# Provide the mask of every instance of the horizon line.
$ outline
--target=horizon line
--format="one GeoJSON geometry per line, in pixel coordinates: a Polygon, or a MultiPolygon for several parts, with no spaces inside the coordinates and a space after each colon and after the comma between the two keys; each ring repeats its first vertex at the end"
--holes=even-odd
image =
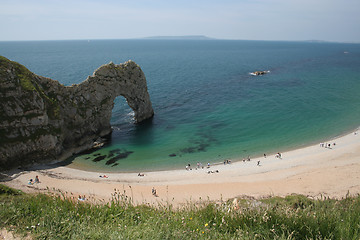
{"type": "Polygon", "coordinates": [[[279,39],[275,40],[263,39],[241,39],[223,38],[219,38],[209,37],[205,35],[160,35],[158,36],[137,37],[135,38],[85,38],[63,39],[34,39],[12,40],[0,40],[0,42],[25,42],[60,41],[91,41],[114,40],[169,40],[169,41],[173,40],[177,40],[192,41],[190,40],[199,41],[214,41],[218,40],[233,41],[257,41],[280,42],[301,42],[324,43],[338,43],[359,44],[360,41],[356,42],[357,41],[336,41],[311,39],[303,40],[289,40],[279,39]]]}

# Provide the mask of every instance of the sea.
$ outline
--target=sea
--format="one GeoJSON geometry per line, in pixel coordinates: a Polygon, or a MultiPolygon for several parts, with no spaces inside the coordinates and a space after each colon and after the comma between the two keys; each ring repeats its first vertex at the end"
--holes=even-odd
{"type": "Polygon", "coordinates": [[[70,167],[99,172],[142,172],[175,169],[184,169],[187,164],[194,166],[198,163],[204,165],[221,163],[225,160],[240,161],[244,158],[262,156],[316,144],[350,132],[359,127],[360,115],[360,44],[317,42],[260,41],[230,40],[172,40],[139,39],[133,40],[20,41],[14,42],[0,42],[0,55],[21,63],[36,74],[54,79],[67,86],[81,83],[99,67],[112,61],[117,64],[131,59],[139,65],[145,74],[155,114],[152,120],[139,124],[134,121],[134,113],[122,96],[116,97],[111,122],[113,129],[111,139],[103,148],[71,157],[64,164],[70,167]],[[271,71],[265,75],[257,76],[249,75],[254,71],[271,71]]]}

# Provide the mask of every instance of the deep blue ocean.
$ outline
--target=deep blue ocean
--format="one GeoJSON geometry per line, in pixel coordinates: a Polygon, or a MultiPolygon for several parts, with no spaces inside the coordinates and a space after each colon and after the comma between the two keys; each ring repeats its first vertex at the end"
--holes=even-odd
{"type": "Polygon", "coordinates": [[[241,41],[219,40],[100,40],[80,41],[48,41],[0,42],[0,54],[23,65],[37,74],[57,80],[66,85],[82,82],[100,66],[111,61],[117,64],[131,59],[141,67],[147,78],[148,88],[155,113],[153,120],[139,125],[134,123],[132,111],[122,96],[115,100],[112,119],[113,131],[111,143],[93,153],[75,156],[69,160],[70,166],[96,171],[135,172],[181,168],[188,164],[221,162],[225,159],[239,159],[284,151],[317,143],[351,131],[359,126],[360,114],[360,44],[304,42],[241,41]],[[257,70],[270,70],[268,74],[261,76],[252,76],[248,73],[257,70]],[[118,156],[115,161],[109,161],[114,155],[118,156]]]}

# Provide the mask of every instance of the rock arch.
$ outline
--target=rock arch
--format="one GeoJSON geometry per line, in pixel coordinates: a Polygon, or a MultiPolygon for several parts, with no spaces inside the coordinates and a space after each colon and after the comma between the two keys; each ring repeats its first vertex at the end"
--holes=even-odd
{"type": "MultiPolygon", "coordinates": [[[[98,121],[92,123],[94,119],[88,119],[90,120],[86,125],[91,127],[91,131],[95,132],[99,132],[100,136],[106,135],[111,132],[110,121],[115,98],[121,96],[125,98],[129,106],[134,112],[135,121],[138,123],[147,119],[151,118],[154,114],[150,97],[148,92],[146,79],[144,74],[140,67],[133,61],[128,61],[124,63],[116,65],[111,62],[111,63],[104,65],[99,68],[81,84],[74,86],[74,96],[80,99],[76,103],[80,102],[82,105],[86,105],[86,111],[90,111],[91,109],[91,113],[99,116],[98,121]]],[[[82,112],[82,115],[89,115],[87,112],[82,112]]],[[[83,109],[77,109],[80,113],[83,109]]]]}
{"type": "MultiPolygon", "coordinates": [[[[117,96],[123,96],[126,100],[128,104],[133,110],[135,114],[135,120],[139,122],[152,117],[154,113],[148,92],[146,79],[144,74],[140,67],[133,61],[129,60],[123,64],[116,65],[111,62],[111,63],[102,66],[94,72],[93,76],[89,77],[87,80],[88,84],[95,85],[97,91],[96,96],[103,101],[109,96],[105,94],[110,94],[110,101],[113,102],[117,96]]],[[[79,88],[83,88],[81,84],[79,88]]]]}

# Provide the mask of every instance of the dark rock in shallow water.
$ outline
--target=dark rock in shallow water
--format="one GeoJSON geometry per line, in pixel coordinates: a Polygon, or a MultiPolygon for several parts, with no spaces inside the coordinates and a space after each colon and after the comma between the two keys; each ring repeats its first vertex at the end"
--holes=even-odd
{"type": "Polygon", "coordinates": [[[115,155],[119,155],[121,153],[121,149],[112,149],[114,150],[110,150],[109,153],[108,158],[111,158],[115,156],[115,155]]]}
{"type": "Polygon", "coordinates": [[[118,163],[116,163],[111,166],[112,167],[118,166],[118,163]]]}
{"type": "Polygon", "coordinates": [[[174,154],[169,154],[170,157],[174,157],[177,156],[177,155],[173,153],[174,154]]]}
{"type": "Polygon", "coordinates": [[[121,159],[127,158],[127,157],[134,152],[131,151],[124,151],[126,152],[122,152],[120,153],[116,156],[108,160],[105,164],[108,165],[114,164],[115,162],[121,159]]]}
{"type": "Polygon", "coordinates": [[[96,158],[91,161],[95,162],[98,162],[105,159],[106,157],[106,155],[101,155],[103,156],[96,157],[96,158]]]}
{"type": "Polygon", "coordinates": [[[105,164],[108,165],[114,164],[114,163],[120,159],[120,158],[121,157],[118,156],[114,157],[108,160],[105,164]]]}
{"type": "Polygon", "coordinates": [[[141,122],[152,117],[154,113],[148,92],[145,75],[137,64],[131,61],[117,65],[110,63],[100,67],[82,83],[69,86],[65,86],[54,80],[36,75],[21,65],[0,56],[0,170],[41,162],[45,163],[64,160],[73,155],[92,148],[99,138],[109,136],[111,129],[110,122],[114,100],[118,96],[124,96],[129,106],[133,109],[136,122],[141,122]]]}

